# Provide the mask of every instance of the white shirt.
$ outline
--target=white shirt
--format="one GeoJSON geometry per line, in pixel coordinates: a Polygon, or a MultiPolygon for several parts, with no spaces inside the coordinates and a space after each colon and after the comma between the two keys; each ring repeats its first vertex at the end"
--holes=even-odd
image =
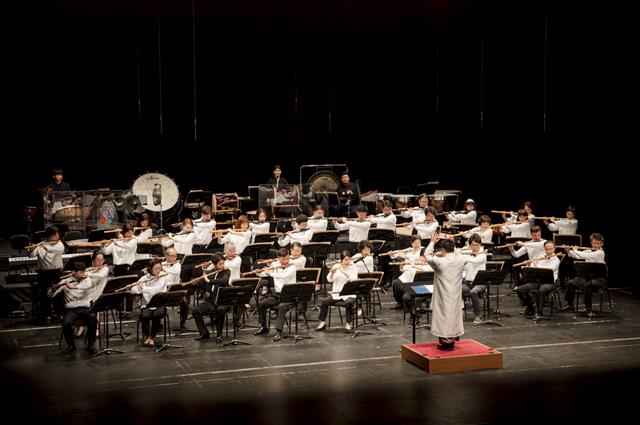
{"type": "Polygon", "coordinates": [[[577,259],[585,260],[587,262],[605,263],[605,252],[601,248],[597,250],[587,250],[583,251],[567,250],[567,254],[571,257],[577,259]]]}
{"type": "Polygon", "coordinates": [[[335,222],[334,224],[337,230],[342,231],[349,230],[349,241],[358,243],[363,240],[367,240],[371,222],[367,220],[361,222],[351,220],[353,221],[347,221],[344,223],[335,222]]]}
{"type": "Polygon", "coordinates": [[[241,278],[240,274],[242,261],[241,256],[237,255],[230,259],[225,258],[224,263],[224,268],[229,269],[230,273],[229,284],[233,281],[241,278]]]}
{"type": "Polygon", "coordinates": [[[142,294],[143,300],[142,308],[145,308],[155,294],[168,291],[167,290],[170,278],[168,274],[157,278],[149,274],[145,274],[138,282],[145,282],[144,286],[136,285],[131,288],[130,292],[134,294],[142,294]]]}
{"type": "Polygon", "coordinates": [[[86,273],[86,276],[90,278],[92,283],[92,289],[90,297],[90,301],[94,301],[100,297],[108,281],[109,266],[104,265],[104,266],[86,273]]]}
{"type": "Polygon", "coordinates": [[[195,242],[196,238],[195,232],[189,232],[187,233],[180,233],[172,235],[171,238],[163,239],[162,245],[166,248],[173,245],[178,254],[187,255],[192,255],[192,248],[195,242]]]}
{"type": "Polygon", "coordinates": [[[560,262],[559,258],[556,256],[547,259],[543,259],[536,261],[531,264],[532,267],[540,268],[544,268],[553,270],[554,280],[555,282],[558,278],[558,273],[560,262]]]}
{"type": "Polygon", "coordinates": [[[297,271],[305,268],[306,264],[306,257],[302,255],[298,256],[300,257],[294,259],[293,257],[290,257],[290,263],[293,263],[297,271]]]}
{"type": "Polygon", "coordinates": [[[32,250],[29,254],[30,257],[37,257],[38,269],[41,270],[50,270],[61,269],[63,266],[62,259],[62,255],[64,252],[64,246],[62,242],[58,241],[57,243],[53,244],[46,242],[42,245],[32,250]]]}
{"type": "Polygon", "coordinates": [[[401,266],[401,274],[398,278],[401,282],[406,283],[413,282],[415,278],[416,272],[433,271],[433,269],[427,264],[415,264],[423,261],[422,256],[433,252],[433,244],[430,242],[426,249],[420,248],[406,252],[399,253],[391,257],[394,258],[401,258],[409,264],[401,266]]]}
{"type": "Polygon", "coordinates": [[[530,226],[529,223],[523,223],[519,224],[513,223],[515,224],[509,224],[501,227],[504,234],[511,234],[512,237],[525,238],[531,238],[530,226]]]}
{"type": "Polygon", "coordinates": [[[396,223],[397,219],[394,213],[389,213],[391,214],[381,216],[377,216],[371,217],[371,222],[376,224],[378,229],[382,229],[395,230],[396,223]]]}
{"type": "Polygon", "coordinates": [[[493,234],[493,230],[492,228],[488,228],[484,230],[479,226],[472,229],[467,233],[463,234],[464,238],[469,238],[473,233],[477,233],[480,237],[482,243],[491,243],[492,241],[493,234]]]}
{"type": "Polygon", "coordinates": [[[328,220],[324,218],[314,219],[316,218],[309,218],[308,223],[309,228],[315,233],[315,232],[326,231],[327,229],[328,224],[328,220]]]}
{"type": "MultiPolygon", "coordinates": [[[[278,268],[274,270],[270,270],[259,274],[261,276],[272,276],[274,283],[274,288],[276,293],[280,294],[284,285],[296,283],[296,269],[293,265],[285,268],[278,267],[278,268]]],[[[275,262],[271,263],[270,267],[276,267],[280,265],[280,263],[277,259],[275,262]]]]}
{"type": "Polygon", "coordinates": [[[424,211],[424,208],[417,207],[407,210],[403,211],[400,215],[404,218],[408,218],[410,217],[412,218],[412,222],[416,223],[417,222],[424,221],[426,218],[424,211]]]}
{"type": "Polygon", "coordinates": [[[448,220],[454,222],[458,222],[462,224],[476,224],[477,214],[476,210],[472,210],[465,213],[454,213],[456,214],[451,213],[447,214],[448,220]]]}
{"type": "Polygon", "coordinates": [[[136,236],[136,240],[139,242],[147,242],[152,238],[153,234],[153,229],[149,228],[142,231],[136,236]]]}
{"type": "Polygon", "coordinates": [[[464,268],[463,273],[463,280],[469,281],[473,281],[480,270],[486,270],[486,265],[487,257],[485,253],[481,252],[481,253],[474,255],[467,254],[463,254],[463,255],[467,261],[464,268]]]}
{"type": "Polygon", "coordinates": [[[433,233],[437,231],[439,225],[436,219],[430,223],[425,222],[418,224],[411,224],[407,227],[412,230],[415,228],[417,232],[421,239],[426,240],[430,239],[433,233]]]}
{"type": "MultiPolygon", "coordinates": [[[[531,228],[532,227],[535,225],[535,215],[533,214],[528,214],[527,216],[527,220],[531,228]]],[[[513,223],[517,222],[517,215],[513,214],[512,214],[504,221],[508,222],[513,223]]]]}
{"type": "Polygon", "coordinates": [[[73,289],[63,285],[53,292],[50,290],[47,295],[51,298],[53,298],[61,292],[64,292],[65,309],[69,309],[81,307],[90,307],[90,303],[93,292],[92,290],[93,284],[91,279],[87,277],[78,282],[73,276],[65,279],[60,282],[71,283],[77,283],[77,287],[73,289]]]}
{"type": "Polygon", "coordinates": [[[138,242],[136,238],[133,238],[128,240],[118,240],[111,243],[102,248],[102,253],[106,255],[112,255],[114,265],[125,265],[123,264],[132,265],[136,258],[137,244],[138,242]]]}
{"type": "Polygon", "coordinates": [[[327,273],[327,281],[332,284],[332,293],[331,295],[333,299],[347,300],[351,298],[355,298],[355,295],[341,296],[339,294],[342,290],[345,284],[350,281],[358,279],[358,271],[356,266],[352,264],[345,269],[340,263],[331,268],[336,270],[335,273],[327,273]]]}
{"type": "Polygon", "coordinates": [[[571,220],[567,219],[561,219],[554,222],[550,222],[547,226],[550,231],[555,232],[557,231],[560,234],[577,234],[578,220],[574,219],[571,220]]]}
{"type": "Polygon", "coordinates": [[[220,239],[220,243],[223,244],[230,242],[235,246],[237,255],[241,255],[247,245],[248,245],[252,235],[252,231],[229,231],[225,236],[220,239]]]}
{"type": "Polygon", "coordinates": [[[524,242],[522,247],[512,252],[512,257],[518,258],[522,256],[526,253],[529,259],[533,259],[538,258],[545,256],[544,249],[545,240],[541,240],[539,241],[530,241],[524,242]]]}
{"type": "Polygon", "coordinates": [[[251,240],[251,244],[255,242],[255,235],[269,233],[270,226],[270,222],[264,221],[266,222],[250,223],[249,222],[249,226],[252,232],[251,240]]]}
{"type": "Polygon", "coordinates": [[[181,269],[181,262],[176,262],[170,265],[165,262],[163,265],[163,272],[168,273],[167,282],[168,286],[180,283],[181,269]]]}
{"type": "Polygon", "coordinates": [[[278,242],[279,245],[284,247],[294,242],[298,242],[304,245],[308,244],[313,234],[312,230],[308,228],[305,229],[291,232],[286,235],[283,239],[279,239],[278,242]]]}
{"type": "Polygon", "coordinates": [[[207,222],[202,221],[202,219],[194,220],[194,232],[196,237],[194,244],[197,245],[208,245],[211,241],[213,236],[212,233],[216,226],[216,222],[212,219],[207,222]]]}
{"type": "Polygon", "coordinates": [[[363,257],[362,253],[358,253],[352,256],[352,262],[357,267],[358,274],[363,273],[369,273],[375,271],[374,266],[374,262],[373,257],[374,256],[370,255],[363,257]]]}

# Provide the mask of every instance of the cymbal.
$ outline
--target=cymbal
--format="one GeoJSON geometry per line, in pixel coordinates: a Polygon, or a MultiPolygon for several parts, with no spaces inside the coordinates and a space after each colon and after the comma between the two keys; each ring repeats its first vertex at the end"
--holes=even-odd
{"type": "Polygon", "coordinates": [[[51,187],[45,186],[46,187],[41,187],[37,188],[37,192],[38,191],[42,193],[47,193],[53,190],[51,187]]]}

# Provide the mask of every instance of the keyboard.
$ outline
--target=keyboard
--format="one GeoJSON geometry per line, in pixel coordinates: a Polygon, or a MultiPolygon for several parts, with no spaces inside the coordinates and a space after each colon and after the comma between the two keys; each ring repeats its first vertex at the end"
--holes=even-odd
{"type": "MultiPolygon", "coordinates": [[[[36,257],[23,256],[21,257],[9,257],[8,260],[9,267],[17,267],[25,265],[36,265],[37,261],[36,257]]],[[[72,254],[63,254],[62,256],[63,264],[70,259],[75,257],[91,255],[90,253],[74,253],[72,254]]]]}

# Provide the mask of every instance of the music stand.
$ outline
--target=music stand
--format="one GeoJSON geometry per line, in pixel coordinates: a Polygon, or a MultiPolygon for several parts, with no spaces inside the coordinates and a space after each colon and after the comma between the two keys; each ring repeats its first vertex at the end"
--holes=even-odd
{"type": "Polygon", "coordinates": [[[101,229],[95,229],[90,232],[88,236],[88,241],[86,242],[94,242],[101,241],[105,239],[105,231],[101,229]]]}
{"type": "Polygon", "coordinates": [[[320,265],[318,258],[321,262],[326,259],[329,253],[331,246],[331,242],[327,241],[323,242],[313,242],[306,244],[302,245],[302,254],[307,258],[313,258],[313,265],[316,267],[320,265]]]}
{"type": "Polygon", "coordinates": [[[257,243],[269,243],[273,246],[273,242],[277,239],[278,235],[276,232],[266,232],[268,233],[264,233],[256,234],[254,237],[254,244],[257,243]]]}
{"type": "MultiPolygon", "coordinates": [[[[553,270],[544,268],[534,267],[522,267],[522,281],[529,283],[535,283],[540,286],[544,284],[554,284],[554,277],[553,270]]],[[[546,317],[538,315],[534,316],[534,321],[543,320],[552,320],[552,317],[546,317]]]]}
{"type": "Polygon", "coordinates": [[[218,288],[215,298],[214,305],[221,306],[232,305],[233,337],[233,339],[222,344],[222,346],[243,344],[247,345],[251,345],[250,343],[236,339],[238,328],[235,318],[235,312],[237,311],[238,305],[248,304],[255,290],[255,285],[246,285],[244,286],[222,287],[218,288]]]}
{"type": "MultiPolygon", "coordinates": [[[[356,279],[346,283],[339,295],[342,296],[355,295],[356,297],[354,309],[354,313],[356,326],[354,328],[352,338],[356,337],[360,334],[373,334],[370,332],[358,330],[358,308],[362,308],[361,302],[362,296],[367,296],[372,289],[376,282],[376,279],[356,279]]],[[[363,314],[363,326],[372,325],[378,330],[377,325],[367,314],[363,314]],[[367,319],[371,323],[365,323],[367,319]]]]}
{"type": "Polygon", "coordinates": [[[473,282],[473,286],[480,285],[484,285],[487,289],[485,303],[486,301],[487,312],[486,316],[480,324],[482,325],[487,324],[487,325],[491,324],[503,327],[501,323],[491,320],[490,293],[490,289],[491,285],[497,285],[497,300],[498,310],[495,311],[498,315],[498,321],[500,316],[499,307],[499,285],[501,285],[506,276],[506,271],[498,270],[479,270],[473,282]]]}
{"type": "Polygon", "coordinates": [[[314,232],[310,241],[312,243],[327,242],[332,243],[336,242],[339,235],[339,230],[327,230],[325,231],[314,232]]]}
{"type": "Polygon", "coordinates": [[[386,292],[382,288],[381,283],[384,276],[384,273],[380,271],[371,271],[373,272],[358,273],[358,279],[375,279],[374,289],[378,288],[377,294],[378,300],[377,304],[375,301],[371,302],[369,292],[369,304],[372,305],[371,314],[369,318],[371,322],[380,325],[387,325],[386,323],[379,321],[376,316],[376,304],[380,305],[380,309],[382,310],[382,305],[380,301],[380,297],[379,292],[381,291],[386,294],[386,292]]]}
{"type": "Polygon", "coordinates": [[[383,240],[386,242],[393,242],[396,237],[396,231],[393,229],[389,229],[369,228],[368,239],[371,240],[383,240]]]}
{"type": "Polygon", "coordinates": [[[109,348],[109,338],[108,311],[116,309],[120,307],[127,293],[112,293],[110,294],[104,294],[99,297],[90,308],[90,312],[96,313],[97,316],[101,311],[103,314],[103,324],[104,328],[103,333],[105,336],[105,344],[106,348],[100,350],[93,356],[96,357],[102,354],[118,353],[123,354],[123,351],[109,348]]]}
{"type": "MultiPolygon", "coordinates": [[[[314,339],[310,336],[297,334],[298,332],[298,304],[310,301],[315,289],[315,284],[309,283],[296,283],[292,284],[284,285],[280,297],[280,304],[285,303],[293,303],[293,307],[289,310],[290,318],[290,324],[289,328],[291,332],[291,310],[295,310],[295,334],[284,335],[282,338],[293,339],[293,343],[303,339],[314,339]]],[[[303,317],[306,325],[306,313],[303,317]]]]}
{"type": "Polygon", "coordinates": [[[169,348],[184,348],[184,346],[168,344],[167,342],[167,330],[169,325],[168,320],[168,314],[167,307],[178,307],[187,293],[186,289],[179,291],[156,293],[147,305],[147,308],[160,307],[164,307],[165,311],[163,328],[164,334],[164,338],[162,346],[156,350],[156,354],[169,348]]]}
{"type": "MultiPolygon", "coordinates": [[[[256,301],[256,306],[258,302],[258,295],[257,291],[258,285],[261,279],[262,278],[256,277],[250,277],[244,278],[236,279],[230,282],[230,285],[234,287],[245,286],[250,286],[254,288],[254,298],[256,301]]],[[[242,320],[243,320],[241,328],[251,327],[252,328],[258,328],[258,326],[250,325],[246,325],[245,318],[245,312],[243,309],[242,320]]],[[[249,316],[247,313],[247,319],[249,316]]]]}
{"type": "Polygon", "coordinates": [[[246,245],[240,257],[245,258],[253,258],[254,262],[262,257],[266,257],[269,255],[269,251],[273,245],[273,242],[260,242],[246,245]]]}
{"type": "Polygon", "coordinates": [[[412,333],[412,340],[415,345],[416,339],[416,329],[425,327],[429,329],[431,328],[430,323],[416,323],[417,313],[418,308],[416,308],[415,298],[420,297],[425,298],[433,293],[433,285],[423,284],[419,284],[415,285],[411,285],[409,290],[414,299],[414,302],[411,309],[412,333]]]}

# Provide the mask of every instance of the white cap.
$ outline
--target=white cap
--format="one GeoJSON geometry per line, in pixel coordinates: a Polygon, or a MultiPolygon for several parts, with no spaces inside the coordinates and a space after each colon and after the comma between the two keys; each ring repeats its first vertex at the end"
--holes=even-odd
{"type": "Polygon", "coordinates": [[[465,204],[472,203],[475,205],[475,203],[473,199],[472,198],[468,198],[465,202],[465,204]]]}

